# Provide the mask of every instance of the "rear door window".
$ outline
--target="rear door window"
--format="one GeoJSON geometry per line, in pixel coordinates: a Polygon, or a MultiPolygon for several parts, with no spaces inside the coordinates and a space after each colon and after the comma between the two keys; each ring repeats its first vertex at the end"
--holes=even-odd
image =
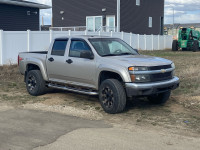
{"type": "Polygon", "coordinates": [[[65,54],[66,47],[67,45],[68,39],[64,39],[60,40],[55,40],[52,50],[51,55],[60,56],[64,56],[65,54]]]}

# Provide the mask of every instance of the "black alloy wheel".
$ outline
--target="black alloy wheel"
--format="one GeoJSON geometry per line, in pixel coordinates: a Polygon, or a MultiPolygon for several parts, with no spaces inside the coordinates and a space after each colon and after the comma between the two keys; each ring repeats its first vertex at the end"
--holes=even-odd
{"type": "Polygon", "coordinates": [[[106,79],[106,80],[102,82],[99,88],[99,100],[101,105],[105,112],[110,114],[114,114],[122,112],[125,108],[126,104],[126,99],[127,99],[125,90],[122,83],[119,81],[115,79],[106,79]]]}
{"type": "Polygon", "coordinates": [[[28,87],[29,91],[33,91],[36,87],[37,83],[35,76],[31,75],[28,76],[28,82],[27,80],[28,84],[28,87]]]}
{"type": "Polygon", "coordinates": [[[30,95],[35,96],[37,96],[42,95],[46,93],[48,89],[46,86],[46,82],[45,82],[41,73],[40,70],[32,70],[28,72],[26,76],[26,85],[27,91],[28,91],[30,95]]]}
{"type": "Polygon", "coordinates": [[[108,87],[104,87],[102,91],[102,98],[103,100],[102,101],[103,105],[109,109],[113,107],[114,101],[114,94],[112,90],[113,89],[111,89],[107,86],[108,87]]]}

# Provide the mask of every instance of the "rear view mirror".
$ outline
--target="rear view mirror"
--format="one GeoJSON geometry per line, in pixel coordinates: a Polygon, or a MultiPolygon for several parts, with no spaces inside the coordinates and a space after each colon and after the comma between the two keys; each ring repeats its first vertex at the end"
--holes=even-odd
{"type": "Polygon", "coordinates": [[[94,59],[94,56],[92,52],[87,50],[83,51],[81,51],[80,54],[80,58],[93,59],[94,59]]]}

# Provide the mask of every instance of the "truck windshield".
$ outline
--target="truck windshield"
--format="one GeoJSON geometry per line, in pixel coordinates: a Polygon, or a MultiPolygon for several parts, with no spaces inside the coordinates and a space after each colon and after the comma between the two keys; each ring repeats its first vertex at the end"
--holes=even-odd
{"type": "Polygon", "coordinates": [[[138,53],[130,46],[120,39],[116,39],[112,38],[113,39],[107,38],[97,38],[93,39],[89,39],[89,40],[99,55],[103,57],[109,56],[113,56],[128,55],[138,55],[138,53]]]}

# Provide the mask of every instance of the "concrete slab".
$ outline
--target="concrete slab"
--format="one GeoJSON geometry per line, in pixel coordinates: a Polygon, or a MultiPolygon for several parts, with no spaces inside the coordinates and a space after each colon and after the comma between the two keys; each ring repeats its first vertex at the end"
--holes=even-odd
{"type": "Polygon", "coordinates": [[[136,129],[135,131],[130,131],[125,129],[115,128],[105,128],[97,129],[91,128],[89,129],[78,129],[71,132],[61,137],[55,142],[45,146],[37,148],[33,150],[200,150],[200,139],[187,137],[182,136],[168,133],[163,134],[163,133],[141,130],[136,129]]]}
{"type": "Polygon", "coordinates": [[[56,141],[59,137],[68,133],[74,130],[82,128],[108,128],[109,126],[105,124],[101,121],[94,121],[63,115],[57,113],[47,112],[28,110],[22,110],[16,109],[18,110],[12,109],[14,110],[9,110],[0,112],[0,149],[3,150],[32,150],[32,149],[40,146],[47,145],[51,143],[56,141]]]}

